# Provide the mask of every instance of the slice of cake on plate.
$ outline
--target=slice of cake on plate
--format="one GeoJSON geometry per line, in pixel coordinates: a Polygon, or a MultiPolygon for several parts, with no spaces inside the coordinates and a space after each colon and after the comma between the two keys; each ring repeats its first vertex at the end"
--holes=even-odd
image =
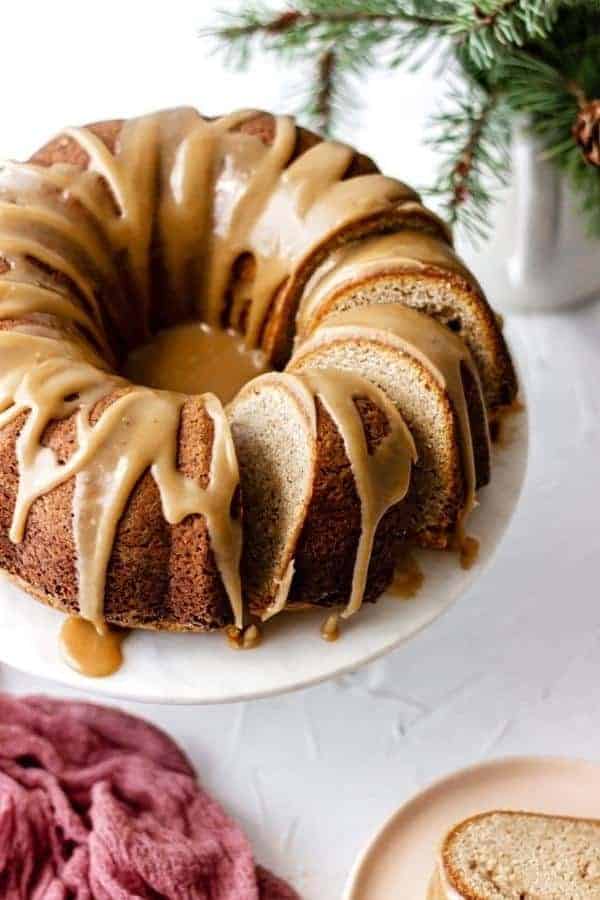
{"type": "Polygon", "coordinates": [[[600,820],[589,820],[520,812],[493,811],[474,816],[453,827],[444,839],[437,865],[428,891],[428,900],[568,900],[600,900],[600,820]]]}

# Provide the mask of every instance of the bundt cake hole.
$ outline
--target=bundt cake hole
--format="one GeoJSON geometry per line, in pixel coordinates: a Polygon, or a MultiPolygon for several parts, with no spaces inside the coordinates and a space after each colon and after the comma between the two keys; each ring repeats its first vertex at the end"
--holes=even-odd
{"type": "MultiPolygon", "coordinates": [[[[121,373],[135,383],[154,388],[190,394],[213,392],[225,403],[229,402],[246,382],[257,375],[269,370],[266,357],[260,350],[247,347],[243,338],[252,302],[252,290],[256,267],[254,256],[250,253],[241,253],[234,262],[225,296],[226,302],[220,317],[220,327],[213,327],[200,321],[183,317],[183,321],[161,321],[148,340],[137,342],[125,357],[121,366],[121,373]]],[[[161,260],[157,257],[155,267],[155,282],[164,286],[165,274],[161,267],[161,260]]],[[[183,307],[176,310],[180,315],[186,313],[183,307]]],[[[161,306],[154,297],[152,305],[161,306]]],[[[176,318],[171,310],[170,320],[176,318]]],[[[190,266],[190,278],[194,271],[190,266]]]]}
{"type": "Polygon", "coordinates": [[[198,321],[189,321],[158,332],[148,341],[135,348],[126,358],[122,367],[122,373],[134,383],[161,390],[171,390],[181,393],[195,395],[208,392],[216,394],[223,403],[229,403],[245,383],[270,369],[265,356],[260,350],[254,350],[247,347],[241,334],[233,329],[214,328],[198,321]]]}

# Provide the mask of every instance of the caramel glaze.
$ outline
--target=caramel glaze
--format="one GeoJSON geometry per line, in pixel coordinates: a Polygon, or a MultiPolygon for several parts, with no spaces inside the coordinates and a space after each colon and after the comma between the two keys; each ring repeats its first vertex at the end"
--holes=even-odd
{"type": "Polygon", "coordinates": [[[340,636],[340,629],[339,614],[334,613],[329,615],[323,623],[320,630],[321,636],[326,642],[334,642],[338,640],[340,636]]]}
{"type": "Polygon", "coordinates": [[[408,548],[403,548],[401,552],[397,555],[394,577],[388,591],[396,597],[403,599],[411,599],[416,596],[423,584],[424,580],[424,576],[417,559],[408,548]]]}
{"type": "Polygon", "coordinates": [[[153,339],[137,348],[128,356],[123,372],[131,381],[164,390],[172,390],[188,394],[197,394],[207,391],[214,392],[224,404],[230,402],[245,383],[268,369],[266,357],[259,349],[249,350],[242,337],[231,329],[217,329],[200,322],[190,322],[158,333],[153,339]]]}
{"type": "Polygon", "coordinates": [[[250,298],[243,290],[228,298],[230,325],[244,332],[249,346],[257,346],[269,307],[276,292],[318,247],[344,228],[374,214],[393,211],[402,206],[426,217],[416,194],[403,183],[376,173],[343,180],[355,154],[353,148],[328,140],[313,146],[289,164],[297,142],[297,129],[291,116],[276,117],[274,141],[268,146],[254,135],[235,130],[261,113],[245,109],[209,122],[192,109],[177,109],[127,121],[120,132],[117,155],[113,155],[90,129],[70,129],[64,133],[78,142],[91,159],[87,170],[77,183],[100,177],[107,183],[122,215],[108,219],[111,247],[127,253],[141,302],[141,313],[148,322],[150,255],[154,219],[158,226],[169,295],[187,298],[188,317],[219,326],[234,265],[245,254],[251,255],[256,265],[250,298]]]}
{"type": "MultiPolygon", "coordinates": [[[[411,466],[417,459],[413,438],[396,407],[381,390],[360,376],[332,369],[304,371],[301,375],[287,375],[294,385],[309,396],[305,406],[310,412],[312,429],[316,436],[316,410],[314,398],[318,398],[333,421],[342,439],[352,472],[361,510],[361,532],[355,558],[350,597],[341,617],[347,618],[356,613],[361,607],[366,584],[369,563],[377,527],[387,511],[406,497],[410,481],[411,466]],[[355,402],[357,398],[366,398],[386,414],[389,431],[373,452],[369,451],[361,417],[355,402]]],[[[285,602],[278,596],[278,608],[283,608],[285,602]]]]}
{"type": "Polygon", "coordinates": [[[459,547],[460,563],[462,568],[466,570],[470,569],[477,561],[479,554],[479,541],[475,538],[467,535],[463,535],[460,540],[459,547]]]}
{"type": "Polygon", "coordinates": [[[89,677],[105,677],[111,675],[120,668],[122,661],[122,644],[129,632],[105,627],[101,630],[97,629],[91,621],[78,617],[68,617],[63,624],[60,635],[61,648],[68,664],[78,672],[89,677]]]}
{"type": "MultiPolygon", "coordinates": [[[[8,330],[0,331],[0,429],[24,411],[30,414],[18,440],[19,491],[9,538],[22,541],[31,504],[67,479],[75,478],[73,521],[79,583],[79,614],[104,632],[104,582],[117,525],[134,486],[145,470],[151,471],[159,490],[165,519],[171,524],[195,514],[205,517],[218,569],[228,595],[236,628],[243,624],[239,568],[242,529],[230,513],[239,478],[234,448],[221,403],[210,393],[202,397],[215,428],[209,485],[204,489],[176,469],[177,439],[183,395],[131,385],[115,375],[117,336],[106,327],[109,316],[101,297],[109,296],[132,312],[143,337],[150,338],[151,260],[158,247],[165,280],[164,299],[185,311],[185,317],[219,328],[225,307],[232,327],[244,332],[247,347],[257,348],[274,295],[329,241],[354,225],[381,216],[399,222],[404,214],[434,220],[418,203],[419,197],[402,183],[377,173],[345,179],[355,151],[337,142],[318,142],[291,163],[298,133],[293,118],[277,116],[271,145],[238,128],[259,114],[251,109],[208,121],[191,109],[176,109],[126,121],[120,130],[114,154],[91,129],[75,128],[63,132],[82,149],[86,168],[60,162],[48,167],[7,162],[0,169],[0,255],[7,265],[0,278],[0,319],[11,320],[8,330]],[[49,422],[72,415],[76,418],[78,447],[63,466],[41,439],[49,422]],[[255,269],[251,291],[229,291],[234,265],[246,253],[254,259],[255,269]],[[117,391],[118,395],[92,425],[89,418],[97,403],[117,391]],[[38,326],[41,314],[52,326],[38,326]]],[[[306,379],[307,389],[316,390],[342,430],[364,504],[364,526],[347,616],[359,607],[375,524],[386,507],[404,494],[409,467],[408,439],[397,423],[381,451],[370,458],[347,395],[347,383],[320,376],[318,381],[306,379]],[[390,465],[391,448],[400,449],[401,466],[390,465]]]]}
{"type": "Polygon", "coordinates": [[[229,626],[224,630],[229,644],[233,649],[242,650],[254,649],[259,646],[262,641],[262,632],[257,624],[251,624],[244,628],[238,628],[234,626],[229,626]]]}

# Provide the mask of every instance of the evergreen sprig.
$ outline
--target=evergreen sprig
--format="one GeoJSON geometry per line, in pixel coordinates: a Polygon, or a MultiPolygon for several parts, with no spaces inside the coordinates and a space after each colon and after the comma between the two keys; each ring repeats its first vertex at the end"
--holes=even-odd
{"type": "Polygon", "coordinates": [[[482,236],[489,217],[489,206],[499,185],[505,183],[511,170],[508,149],[511,114],[525,115],[546,149],[546,155],[563,168],[582,198],[582,206],[593,231],[600,236],[600,170],[586,163],[570,132],[584,99],[600,98],[600,0],[359,0],[299,0],[279,11],[261,1],[245,3],[238,15],[223,13],[210,34],[232,63],[245,68],[256,51],[268,50],[287,62],[311,63],[314,75],[304,90],[300,114],[325,134],[334,133],[346,108],[354,109],[360,103],[360,74],[378,63],[394,68],[407,63],[417,67],[435,46],[442,48],[455,84],[440,102],[441,112],[435,117],[429,140],[442,153],[442,162],[436,182],[427,192],[439,197],[451,222],[464,225],[470,234],[482,236]]]}
{"type": "Polygon", "coordinates": [[[446,99],[446,109],[433,118],[430,142],[441,154],[443,161],[439,168],[436,182],[430,187],[425,187],[422,192],[442,199],[442,213],[451,225],[461,224],[475,241],[486,236],[489,208],[495,189],[507,183],[510,169],[509,145],[510,129],[508,120],[501,110],[503,102],[498,95],[487,92],[473,84],[468,94],[455,87],[446,99]]]}

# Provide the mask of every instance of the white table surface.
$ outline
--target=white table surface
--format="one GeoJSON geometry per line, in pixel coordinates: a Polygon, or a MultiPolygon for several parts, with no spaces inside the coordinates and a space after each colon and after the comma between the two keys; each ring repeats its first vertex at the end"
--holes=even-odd
{"type": "MultiPolygon", "coordinates": [[[[238,817],[252,838],[258,859],[291,879],[307,900],[336,900],[354,858],[379,824],[400,802],[441,773],[493,756],[533,753],[600,757],[600,594],[597,581],[600,556],[600,303],[563,315],[509,316],[506,330],[524,349],[532,425],[530,468],[521,505],[492,568],[444,618],[393,655],[341,680],[281,698],[222,707],[171,708],[130,704],[126,707],[167,729],[188,752],[206,786],[238,817]]],[[[138,2],[77,5],[63,1],[40,5],[37,28],[30,29],[31,6],[15,4],[3,26],[3,51],[0,70],[12,87],[4,93],[0,155],[21,156],[63,124],[183,102],[193,103],[209,111],[247,104],[284,108],[282,88],[265,61],[249,77],[225,75],[218,60],[208,60],[194,31],[211,17],[212,3],[171,2],[167,7],[138,2]],[[36,68],[23,63],[25,47],[36,68]]],[[[406,104],[402,123],[390,123],[385,103],[398,100],[398,83],[379,73],[368,80],[367,107],[353,137],[392,172],[419,183],[431,170],[431,158],[420,147],[418,130],[432,105],[435,85],[427,73],[399,84],[406,104]]],[[[68,693],[4,667],[0,672],[0,689],[17,692],[68,693]]],[[[484,249],[473,263],[486,284],[484,249]]]]}

